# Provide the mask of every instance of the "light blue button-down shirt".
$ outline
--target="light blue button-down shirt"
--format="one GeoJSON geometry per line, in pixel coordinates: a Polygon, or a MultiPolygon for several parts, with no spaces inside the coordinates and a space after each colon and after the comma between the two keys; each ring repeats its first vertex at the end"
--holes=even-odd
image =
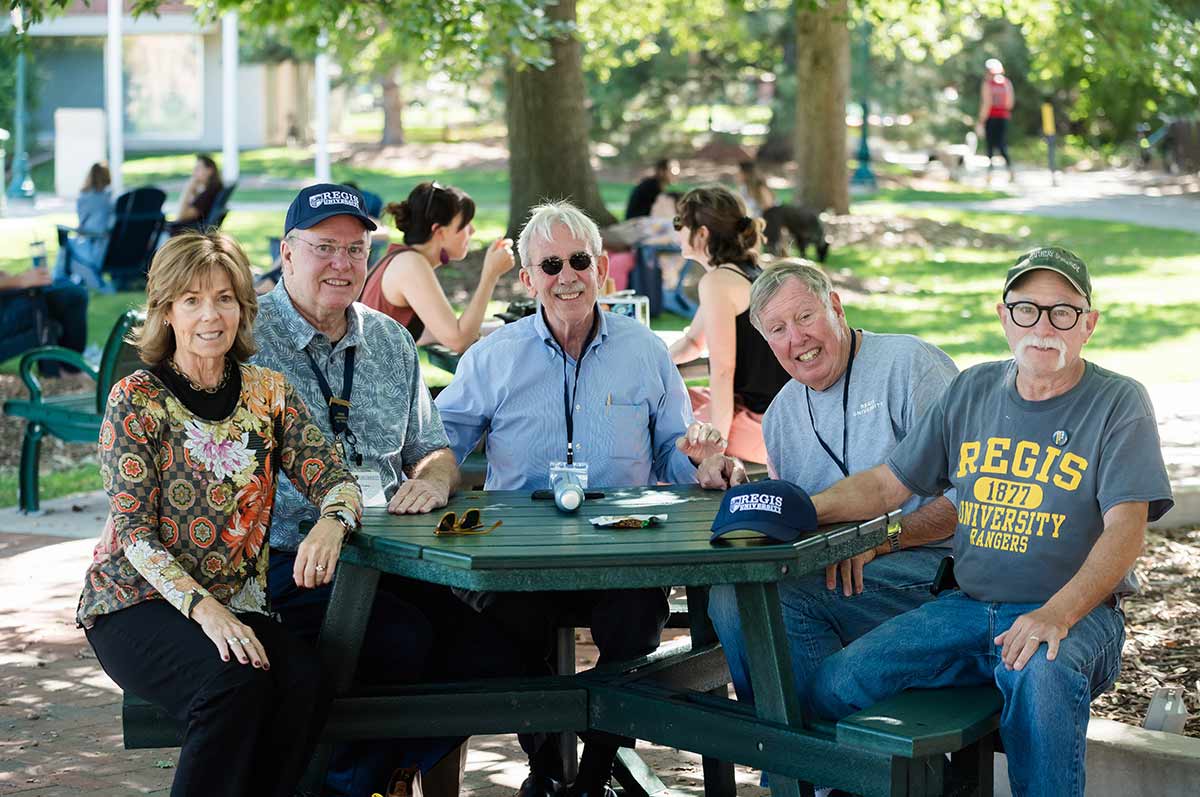
{"type": "MultiPolygon", "coordinates": [[[[631,318],[602,312],[597,332],[583,357],[577,393],[573,392],[576,360],[566,355],[566,381],[573,394],[575,461],[588,463],[590,488],[696,482],[696,467],[674,444],[693,420],[687,390],[662,341],[649,329],[631,318]]],[[[549,462],[566,460],[567,438],[564,404],[564,353],[548,328],[540,308],[536,314],[507,325],[470,347],[461,359],[452,383],[435,400],[451,446],[460,464],[487,433],[487,490],[531,490],[549,487],[549,462]]]]}

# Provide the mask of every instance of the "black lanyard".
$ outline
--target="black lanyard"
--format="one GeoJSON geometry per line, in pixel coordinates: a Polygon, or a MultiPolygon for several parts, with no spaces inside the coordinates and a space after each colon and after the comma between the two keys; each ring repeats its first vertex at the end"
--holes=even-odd
{"type": "Polygon", "coordinates": [[[304,350],[309,366],[317,380],[320,389],[327,403],[331,430],[336,437],[344,437],[351,447],[355,464],[360,467],[363,459],[357,450],[357,440],[349,425],[354,364],[356,347],[347,347],[344,357],[344,373],[341,397],[334,396],[327,380],[308,348],[304,350]]]}
{"type": "Polygon", "coordinates": [[[582,361],[588,352],[591,343],[596,333],[599,319],[598,315],[594,313],[591,327],[585,340],[575,367],[573,396],[568,390],[567,356],[564,348],[560,346],[563,362],[564,388],[564,412],[567,436],[567,443],[566,464],[573,465],[573,441],[574,425],[573,421],[574,401],[578,394],[578,383],[582,361]]]}
{"type": "Polygon", "coordinates": [[[844,376],[842,404],[843,408],[842,452],[841,458],[834,454],[828,444],[824,441],[816,427],[809,389],[807,385],[805,387],[808,410],[813,431],[823,449],[847,478],[850,474],[848,467],[848,393],[855,354],[856,342],[856,331],[851,329],[851,343],[846,370],[844,376]]]}

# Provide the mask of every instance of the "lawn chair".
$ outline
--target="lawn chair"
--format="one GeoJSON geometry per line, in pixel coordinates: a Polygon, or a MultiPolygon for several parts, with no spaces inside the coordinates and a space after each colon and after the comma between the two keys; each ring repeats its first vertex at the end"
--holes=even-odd
{"type": "Polygon", "coordinates": [[[684,264],[679,273],[678,281],[674,287],[663,292],[662,307],[667,311],[686,318],[693,318],[699,307],[698,284],[703,272],[695,261],[688,259],[684,264]]]}
{"type": "Polygon", "coordinates": [[[56,346],[44,346],[28,352],[21,358],[19,366],[20,377],[29,392],[28,399],[10,399],[4,403],[4,414],[10,417],[26,419],[19,475],[19,507],[24,512],[39,511],[38,478],[41,439],[48,434],[69,442],[94,442],[98,440],[105,404],[113,384],[143,366],[133,345],[125,339],[132,329],[145,321],[143,315],[138,310],[128,310],[118,320],[111,332],[103,350],[99,369],[93,369],[77,352],[56,346]],[[44,396],[36,372],[36,364],[40,361],[55,361],[73,366],[95,379],[95,390],[52,396],[44,396]]]}
{"type": "Polygon", "coordinates": [[[224,187],[218,192],[210,209],[200,226],[200,230],[219,229],[229,212],[227,205],[229,199],[237,188],[237,182],[224,187]]]}
{"type": "Polygon", "coordinates": [[[147,187],[124,193],[115,201],[113,227],[106,233],[91,233],[59,225],[57,229],[60,249],[66,250],[66,270],[69,275],[72,270],[70,248],[66,245],[70,236],[107,237],[107,245],[101,260],[101,270],[119,290],[144,279],[160,233],[165,223],[162,207],[166,197],[165,193],[157,188],[147,187]]]}

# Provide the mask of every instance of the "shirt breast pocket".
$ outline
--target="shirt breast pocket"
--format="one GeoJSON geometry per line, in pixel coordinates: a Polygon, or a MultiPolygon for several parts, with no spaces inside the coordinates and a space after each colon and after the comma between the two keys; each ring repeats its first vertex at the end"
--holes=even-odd
{"type": "Polygon", "coordinates": [[[645,404],[613,404],[606,407],[608,455],[611,459],[647,461],[651,458],[650,446],[649,411],[645,404]]]}

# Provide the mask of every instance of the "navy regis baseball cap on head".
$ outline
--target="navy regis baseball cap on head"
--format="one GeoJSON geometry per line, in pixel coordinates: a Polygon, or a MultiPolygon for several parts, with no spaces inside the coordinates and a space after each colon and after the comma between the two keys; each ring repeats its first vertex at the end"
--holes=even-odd
{"type": "Polygon", "coordinates": [[[289,206],[285,219],[284,236],[288,235],[293,229],[308,229],[326,219],[340,215],[350,215],[361,221],[367,230],[376,231],[377,226],[366,213],[366,204],[361,192],[349,186],[329,183],[321,183],[302,189],[289,206]]]}
{"type": "Polygon", "coordinates": [[[794,542],[806,533],[815,532],[818,528],[816,510],[809,495],[802,489],[789,482],[781,480],[765,480],[732,487],[725,493],[721,507],[712,525],[711,542],[768,538],[762,541],[794,542]],[[757,534],[742,534],[738,532],[757,532],[757,534]]]}

